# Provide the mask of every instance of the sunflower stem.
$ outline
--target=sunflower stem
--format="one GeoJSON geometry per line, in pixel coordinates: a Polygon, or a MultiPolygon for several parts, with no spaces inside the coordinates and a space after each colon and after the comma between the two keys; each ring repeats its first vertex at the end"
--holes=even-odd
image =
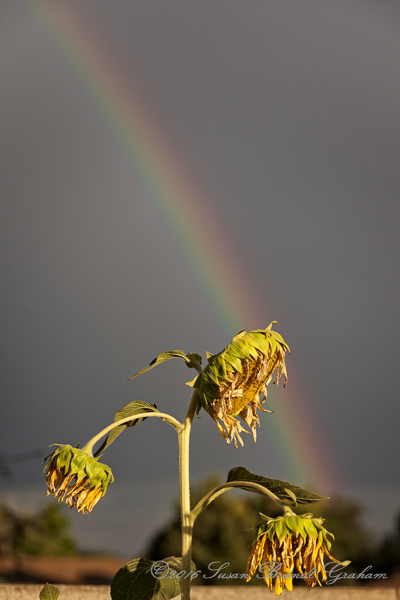
{"type": "MultiPolygon", "coordinates": [[[[183,426],[178,434],[179,444],[180,493],[181,516],[182,538],[182,569],[186,574],[190,574],[191,568],[192,539],[194,518],[191,514],[190,499],[189,464],[189,446],[191,426],[196,410],[198,401],[197,390],[194,390],[183,424],[183,426]]],[[[185,576],[180,580],[181,586],[181,600],[190,600],[191,578],[185,576]]]]}
{"type": "Polygon", "coordinates": [[[282,503],[281,504],[281,505],[284,511],[284,516],[297,516],[296,513],[294,513],[290,507],[282,503]]]}
{"type": "Polygon", "coordinates": [[[133,421],[140,418],[155,417],[161,418],[171,425],[177,430],[178,434],[182,428],[182,424],[173,417],[167,414],[158,412],[143,412],[132,416],[126,417],[115,422],[109,425],[89,440],[82,450],[92,456],[93,456],[92,451],[95,444],[105,435],[110,431],[116,427],[128,422],[133,421]]]}
{"type": "Polygon", "coordinates": [[[198,503],[191,512],[193,520],[214,500],[220,495],[225,492],[237,488],[257,492],[268,497],[286,511],[287,506],[283,505],[281,500],[272,492],[263,486],[254,482],[244,481],[235,481],[219,485],[206,494],[198,503]],[[252,490],[248,489],[252,487],[252,490]]]}

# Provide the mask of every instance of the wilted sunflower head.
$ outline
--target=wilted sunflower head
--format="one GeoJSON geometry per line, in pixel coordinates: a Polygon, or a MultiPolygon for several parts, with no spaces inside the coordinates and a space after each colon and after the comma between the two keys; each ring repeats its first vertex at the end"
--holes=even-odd
{"type": "Polygon", "coordinates": [[[283,339],[278,333],[271,330],[273,322],[265,330],[243,331],[236,335],[231,342],[221,353],[213,355],[208,354],[208,363],[203,372],[188,384],[197,389],[201,405],[211,416],[216,422],[221,435],[229,443],[233,440],[236,449],[238,440],[243,447],[243,442],[240,436],[240,432],[249,433],[235,417],[239,416],[248,424],[256,442],[256,425],[260,423],[257,412],[258,408],[264,412],[270,412],[263,409],[260,405],[266,400],[267,386],[271,380],[274,371],[276,370],[276,384],[283,375],[285,385],[287,378],[285,362],[285,352],[290,351],[283,339]]]}
{"type": "Polygon", "coordinates": [[[111,470],[107,465],[100,463],[92,456],[80,449],[67,445],[58,445],[54,452],[47,457],[48,461],[45,466],[47,470],[46,481],[48,488],[47,495],[53,494],[58,498],[58,502],[64,501],[71,507],[75,507],[84,514],[90,512],[98,501],[106,492],[108,484],[114,481],[111,470]]]}
{"type": "MultiPolygon", "coordinates": [[[[327,536],[335,537],[323,527],[324,518],[313,518],[311,514],[305,514],[300,516],[295,515],[289,516],[285,515],[274,519],[261,515],[263,519],[257,527],[257,531],[246,567],[249,581],[259,567],[263,578],[271,591],[275,578],[275,594],[280,596],[285,586],[290,592],[293,588],[292,577],[304,579],[309,589],[317,584],[321,586],[320,575],[322,581],[326,581],[327,577],[324,566],[324,554],[337,563],[341,563],[329,553],[331,543],[327,536]],[[295,566],[299,575],[292,574],[295,566]]],[[[351,561],[345,561],[344,565],[348,565],[351,561]]]]}

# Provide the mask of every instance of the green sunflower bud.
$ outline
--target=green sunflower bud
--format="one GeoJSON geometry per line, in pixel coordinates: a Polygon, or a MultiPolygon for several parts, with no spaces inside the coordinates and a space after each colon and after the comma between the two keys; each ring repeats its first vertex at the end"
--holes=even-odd
{"type": "Polygon", "coordinates": [[[44,470],[47,469],[46,480],[48,489],[47,495],[54,494],[59,502],[64,501],[71,507],[75,507],[84,514],[90,512],[101,497],[105,495],[108,484],[114,481],[111,470],[107,465],[99,463],[97,459],[80,449],[67,445],[58,445],[54,452],[46,458],[48,460],[44,470]]]}
{"type": "MultiPolygon", "coordinates": [[[[295,567],[306,583],[309,589],[317,584],[321,585],[320,576],[322,581],[326,581],[327,577],[324,566],[324,553],[337,564],[341,563],[329,553],[331,546],[328,536],[335,537],[323,527],[324,518],[315,518],[310,513],[299,516],[295,515],[289,515],[281,516],[275,519],[263,516],[263,520],[258,524],[255,539],[248,560],[246,569],[249,581],[259,567],[264,580],[271,591],[275,578],[275,595],[280,595],[285,587],[291,592],[293,588],[292,575],[295,567]]],[[[351,561],[345,561],[344,565],[348,565],[351,561]]]]}
{"type": "Polygon", "coordinates": [[[222,436],[229,443],[233,441],[236,449],[238,440],[243,447],[243,442],[240,436],[240,432],[249,433],[235,417],[240,416],[250,428],[256,442],[256,425],[260,425],[257,409],[267,412],[261,405],[266,400],[267,386],[276,370],[276,384],[283,375],[285,386],[287,379],[285,360],[285,353],[290,349],[279,334],[271,330],[273,322],[265,330],[243,331],[234,337],[232,342],[218,354],[212,355],[208,354],[208,364],[203,371],[192,381],[187,384],[197,389],[201,405],[215,421],[222,436]]]}

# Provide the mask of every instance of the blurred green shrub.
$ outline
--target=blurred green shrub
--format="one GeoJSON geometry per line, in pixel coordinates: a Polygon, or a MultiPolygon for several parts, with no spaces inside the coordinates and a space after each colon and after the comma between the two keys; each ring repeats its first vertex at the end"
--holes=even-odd
{"type": "Polygon", "coordinates": [[[58,504],[46,504],[41,511],[36,514],[27,514],[21,511],[17,511],[3,503],[0,507],[0,557],[28,555],[45,556],[56,555],[63,556],[76,554],[76,545],[71,533],[71,527],[69,518],[58,504]]]}

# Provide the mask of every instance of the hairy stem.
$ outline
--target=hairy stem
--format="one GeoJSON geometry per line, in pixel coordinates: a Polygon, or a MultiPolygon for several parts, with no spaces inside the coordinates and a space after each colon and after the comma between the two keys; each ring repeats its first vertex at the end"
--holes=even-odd
{"type": "Polygon", "coordinates": [[[167,414],[158,412],[142,412],[132,416],[126,417],[111,424],[105,428],[96,435],[90,440],[87,443],[81,450],[91,455],[94,444],[110,431],[116,427],[128,422],[141,418],[153,417],[157,417],[161,418],[174,427],[177,431],[179,433],[182,428],[182,424],[173,417],[167,414]]]}
{"type": "MultiPolygon", "coordinates": [[[[198,400],[197,397],[197,390],[194,390],[181,430],[178,434],[179,444],[180,491],[181,516],[182,538],[182,570],[188,574],[191,570],[191,562],[192,540],[194,518],[191,516],[190,497],[189,468],[189,446],[191,426],[196,410],[198,400]]],[[[181,600],[190,600],[190,593],[191,579],[190,576],[181,578],[181,600]]]]}

